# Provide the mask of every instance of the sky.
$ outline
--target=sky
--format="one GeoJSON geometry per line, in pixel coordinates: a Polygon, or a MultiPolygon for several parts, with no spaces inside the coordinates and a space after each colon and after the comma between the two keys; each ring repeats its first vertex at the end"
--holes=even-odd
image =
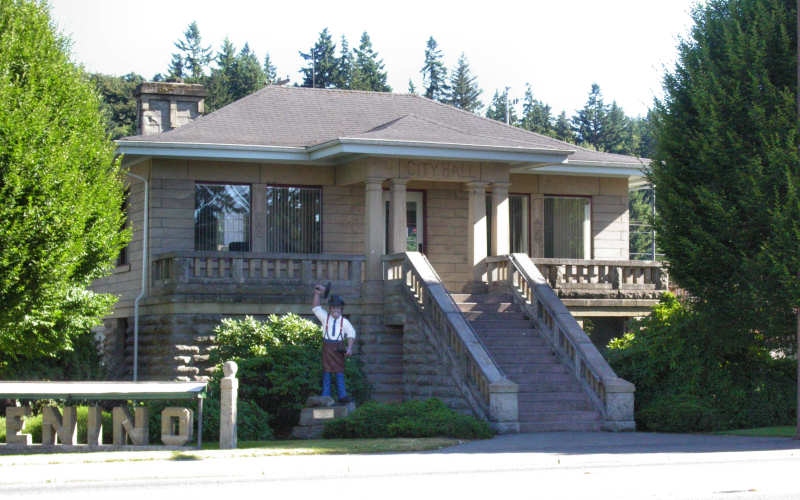
{"type": "Polygon", "coordinates": [[[304,63],[298,51],[308,52],[326,26],[338,45],[343,34],[352,48],[357,46],[362,33],[366,30],[388,73],[388,82],[395,92],[407,93],[409,77],[419,90],[422,86],[421,70],[427,40],[432,35],[437,42],[449,71],[463,51],[482,91],[483,105],[489,104],[495,91],[510,87],[509,95],[521,102],[528,82],[536,98],[551,106],[555,115],[564,110],[571,117],[586,101],[592,83],[598,84],[606,102],[616,101],[629,116],[644,115],[661,93],[663,74],[674,67],[679,39],[686,36],[691,25],[690,9],[698,0],[498,0],[479,2],[440,0],[389,2],[350,0],[329,1],[159,0],[50,0],[52,17],[60,31],[71,38],[73,61],[84,65],[87,71],[118,75],[135,72],[149,79],[157,73],[166,73],[175,45],[191,22],[196,20],[204,43],[217,52],[226,36],[240,49],[246,42],[262,61],[267,51],[280,76],[301,82],[300,69],[304,63]]]}

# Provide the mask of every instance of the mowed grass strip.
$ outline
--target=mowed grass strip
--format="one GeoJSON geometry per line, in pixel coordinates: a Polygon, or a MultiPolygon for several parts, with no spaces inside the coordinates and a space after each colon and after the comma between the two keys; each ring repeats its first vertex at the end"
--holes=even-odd
{"type": "Polygon", "coordinates": [[[742,429],[722,431],[716,432],[717,435],[733,435],[740,436],[763,437],[785,437],[790,438],[795,436],[796,431],[796,427],[792,426],[774,426],[770,427],[766,427],[747,429],[742,429]]]}

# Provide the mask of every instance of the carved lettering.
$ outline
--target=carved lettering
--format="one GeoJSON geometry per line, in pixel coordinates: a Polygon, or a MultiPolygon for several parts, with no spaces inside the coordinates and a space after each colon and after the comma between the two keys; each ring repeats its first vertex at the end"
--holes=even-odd
{"type": "Polygon", "coordinates": [[[29,407],[6,407],[6,443],[11,446],[30,446],[32,443],[32,434],[25,434],[21,432],[24,427],[25,417],[30,416],[31,411],[29,407]]]}
{"type": "Polygon", "coordinates": [[[479,168],[475,165],[444,162],[429,162],[409,161],[405,166],[405,177],[421,179],[469,180],[479,177],[473,169],[479,168]]]}
{"type": "Polygon", "coordinates": [[[87,444],[91,447],[102,446],[102,412],[100,407],[94,406],[88,407],[87,430],[87,444]]]}
{"type": "Polygon", "coordinates": [[[75,445],[77,442],[77,413],[75,407],[64,407],[63,414],[55,407],[48,406],[43,408],[42,427],[42,445],[55,445],[59,440],[61,444],[68,445],[75,445]]]}
{"type": "Polygon", "coordinates": [[[193,412],[187,408],[175,407],[166,407],[161,414],[161,439],[163,444],[171,446],[182,446],[192,439],[193,419],[193,412]],[[177,434],[175,426],[177,422],[177,434]]]}
{"type": "Polygon", "coordinates": [[[120,446],[126,445],[129,438],[133,445],[138,445],[142,446],[147,445],[149,441],[148,422],[148,409],[144,407],[135,407],[135,419],[131,417],[130,413],[126,407],[115,407],[112,411],[113,433],[113,445],[120,446]]]}

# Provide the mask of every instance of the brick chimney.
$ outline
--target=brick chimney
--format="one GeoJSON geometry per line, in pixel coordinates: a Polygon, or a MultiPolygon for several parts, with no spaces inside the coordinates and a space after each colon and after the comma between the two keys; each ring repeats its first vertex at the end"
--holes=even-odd
{"type": "Polygon", "coordinates": [[[145,82],[136,87],[138,131],[139,135],[154,135],[180,127],[204,113],[204,99],[207,93],[202,85],[170,82],[145,82]]]}

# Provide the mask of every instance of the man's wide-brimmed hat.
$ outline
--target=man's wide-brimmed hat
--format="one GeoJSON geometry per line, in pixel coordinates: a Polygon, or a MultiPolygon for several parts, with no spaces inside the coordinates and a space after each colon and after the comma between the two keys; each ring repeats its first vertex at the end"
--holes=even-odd
{"type": "Polygon", "coordinates": [[[341,297],[337,295],[331,295],[329,299],[328,304],[330,306],[335,306],[342,307],[346,304],[345,303],[341,297]]]}

